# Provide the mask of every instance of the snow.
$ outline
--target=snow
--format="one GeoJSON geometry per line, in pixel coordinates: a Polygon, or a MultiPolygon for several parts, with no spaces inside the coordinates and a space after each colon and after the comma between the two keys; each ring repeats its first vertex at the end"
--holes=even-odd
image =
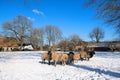
{"type": "Polygon", "coordinates": [[[61,64],[57,64],[57,66],[55,67],[52,65],[48,65],[46,60],[46,64],[42,64],[41,61],[41,53],[44,53],[40,51],[33,51],[29,52],[29,51],[27,52],[0,52],[0,80],[120,80],[120,52],[96,52],[96,53],[93,58],[90,59],[90,61],[78,61],[77,63],[73,64],[71,64],[63,66],[61,64]]]}
{"type": "Polygon", "coordinates": [[[22,49],[26,49],[33,50],[33,49],[32,45],[26,45],[28,46],[23,46],[22,49]]]}

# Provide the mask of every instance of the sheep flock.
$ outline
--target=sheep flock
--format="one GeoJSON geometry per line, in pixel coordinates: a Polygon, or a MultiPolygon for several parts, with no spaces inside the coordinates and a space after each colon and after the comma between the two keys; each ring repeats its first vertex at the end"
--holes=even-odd
{"type": "Polygon", "coordinates": [[[51,60],[54,66],[58,65],[57,64],[57,63],[61,63],[63,65],[69,64],[73,64],[77,62],[79,61],[77,60],[81,60],[81,61],[85,60],[89,61],[90,57],[91,59],[95,53],[94,50],[90,50],[92,51],[87,51],[73,52],[65,53],[63,52],[59,53],[54,51],[47,51],[46,53],[42,53],[41,58],[42,59],[42,63],[45,63],[46,59],[48,61],[48,65],[52,64],[51,63],[51,60]]]}

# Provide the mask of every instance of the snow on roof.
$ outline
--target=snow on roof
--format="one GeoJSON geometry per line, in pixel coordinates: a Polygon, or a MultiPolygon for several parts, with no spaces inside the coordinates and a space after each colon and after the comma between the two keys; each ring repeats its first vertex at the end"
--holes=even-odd
{"type": "Polygon", "coordinates": [[[33,50],[33,49],[32,45],[26,45],[28,46],[23,46],[22,49],[28,49],[33,50]]]}

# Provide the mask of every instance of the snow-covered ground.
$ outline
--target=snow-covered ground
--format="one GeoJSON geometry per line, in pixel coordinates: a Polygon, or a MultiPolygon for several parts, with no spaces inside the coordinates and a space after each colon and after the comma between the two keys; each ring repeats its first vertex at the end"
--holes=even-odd
{"type": "Polygon", "coordinates": [[[0,80],[120,80],[120,52],[96,52],[96,53],[93,58],[90,59],[90,61],[78,61],[78,63],[63,66],[59,64],[58,63],[56,67],[52,66],[54,65],[42,64],[41,61],[41,52],[0,52],[0,80]]]}

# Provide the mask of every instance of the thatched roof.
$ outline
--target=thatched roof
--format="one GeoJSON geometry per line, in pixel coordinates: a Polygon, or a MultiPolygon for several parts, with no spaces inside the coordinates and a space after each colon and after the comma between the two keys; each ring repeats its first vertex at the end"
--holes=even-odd
{"type": "Polygon", "coordinates": [[[0,37],[0,46],[5,47],[18,47],[18,45],[16,39],[11,37],[0,37]]]}

